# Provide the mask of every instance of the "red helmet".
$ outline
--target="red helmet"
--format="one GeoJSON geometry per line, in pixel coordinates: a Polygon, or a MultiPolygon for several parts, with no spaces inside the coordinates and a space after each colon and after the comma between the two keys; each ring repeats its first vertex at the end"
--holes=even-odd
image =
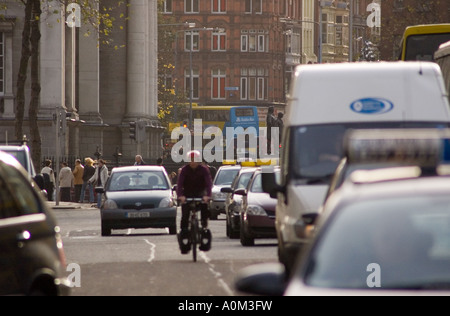
{"type": "Polygon", "coordinates": [[[195,150],[194,150],[187,153],[187,160],[190,161],[201,162],[201,153],[199,151],[195,150]]]}

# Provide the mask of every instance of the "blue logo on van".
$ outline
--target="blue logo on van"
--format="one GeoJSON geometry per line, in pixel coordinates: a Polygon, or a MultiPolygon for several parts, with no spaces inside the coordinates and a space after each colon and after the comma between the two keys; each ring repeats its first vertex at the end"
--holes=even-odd
{"type": "Polygon", "coordinates": [[[382,114],[390,112],[394,107],[393,103],[388,100],[379,98],[367,98],[361,99],[356,101],[352,103],[350,107],[352,111],[356,112],[356,113],[369,115],[382,114]]]}

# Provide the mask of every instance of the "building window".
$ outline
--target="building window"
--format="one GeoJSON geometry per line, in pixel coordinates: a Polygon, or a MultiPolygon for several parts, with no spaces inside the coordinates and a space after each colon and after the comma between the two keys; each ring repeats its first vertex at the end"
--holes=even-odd
{"type": "Polygon", "coordinates": [[[217,31],[213,32],[212,51],[226,51],[226,33],[222,31],[217,31]]]}
{"type": "Polygon", "coordinates": [[[173,13],[172,4],[172,0],[164,0],[163,3],[163,7],[164,5],[163,9],[164,11],[162,12],[167,13],[173,13]]]}
{"type": "Polygon", "coordinates": [[[222,69],[216,69],[212,71],[212,99],[215,100],[222,100],[226,98],[225,92],[226,78],[226,71],[222,69]]]}
{"type": "Polygon", "coordinates": [[[199,51],[199,42],[200,40],[199,31],[189,31],[185,32],[185,51],[189,52],[191,49],[192,46],[192,51],[199,51]]]}
{"type": "Polygon", "coordinates": [[[248,35],[241,35],[241,52],[247,52],[248,50],[248,35]]]}
{"type": "Polygon", "coordinates": [[[211,0],[212,2],[212,13],[226,13],[227,9],[226,2],[226,0],[211,0]]]}
{"type": "Polygon", "coordinates": [[[241,93],[241,100],[249,100],[253,101],[260,100],[267,100],[268,72],[265,68],[242,68],[241,71],[241,85],[240,89],[241,93]]]}
{"type": "MultiPolygon", "coordinates": [[[[268,39],[266,35],[257,35],[257,31],[255,30],[252,30],[248,31],[249,35],[241,35],[241,52],[266,52],[268,47],[268,39]]],[[[258,33],[265,33],[263,30],[258,33]]]]}
{"type": "MultiPolygon", "coordinates": [[[[199,99],[199,70],[197,69],[193,69],[193,92],[192,90],[193,99],[199,99]]],[[[185,88],[186,94],[189,99],[190,95],[190,70],[186,68],[185,73],[185,88]]]]}
{"type": "Polygon", "coordinates": [[[5,56],[4,52],[5,50],[5,46],[4,33],[0,33],[0,95],[4,95],[5,93],[5,56]]]}
{"type": "Polygon", "coordinates": [[[185,12],[186,14],[199,13],[199,0],[185,0],[185,12]]]}
{"type": "Polygon", "coordinates": [[[262,14],[262,0],[245,0],[245,13],[250,14],[254,13],[257,14],[262,14]]]}

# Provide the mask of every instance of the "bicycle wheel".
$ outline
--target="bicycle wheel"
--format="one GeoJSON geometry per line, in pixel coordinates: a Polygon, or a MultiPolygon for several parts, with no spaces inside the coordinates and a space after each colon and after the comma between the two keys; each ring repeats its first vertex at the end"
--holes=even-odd
{"type": "Polygon", "coordinates": [[[198,221],[196,217],[196,216],[192,219],[191,236],[192,249],[193,257],[193,261],[196,262],[197,262],[197,253],[198,235],[199,228],[198,225],[198,221]]]}

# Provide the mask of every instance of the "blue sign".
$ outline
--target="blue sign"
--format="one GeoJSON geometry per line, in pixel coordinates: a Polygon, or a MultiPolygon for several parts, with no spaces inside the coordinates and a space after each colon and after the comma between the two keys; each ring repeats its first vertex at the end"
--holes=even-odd
{"type": "Polygon", "coordinates": [[[379,98],[364,98],[366,99],[361,99],[354,102],[350,105],[351,110],[359,114],[371,115],[382,114],[390,112],[394,108],[394,104],[388,100],[379,98]]]}

